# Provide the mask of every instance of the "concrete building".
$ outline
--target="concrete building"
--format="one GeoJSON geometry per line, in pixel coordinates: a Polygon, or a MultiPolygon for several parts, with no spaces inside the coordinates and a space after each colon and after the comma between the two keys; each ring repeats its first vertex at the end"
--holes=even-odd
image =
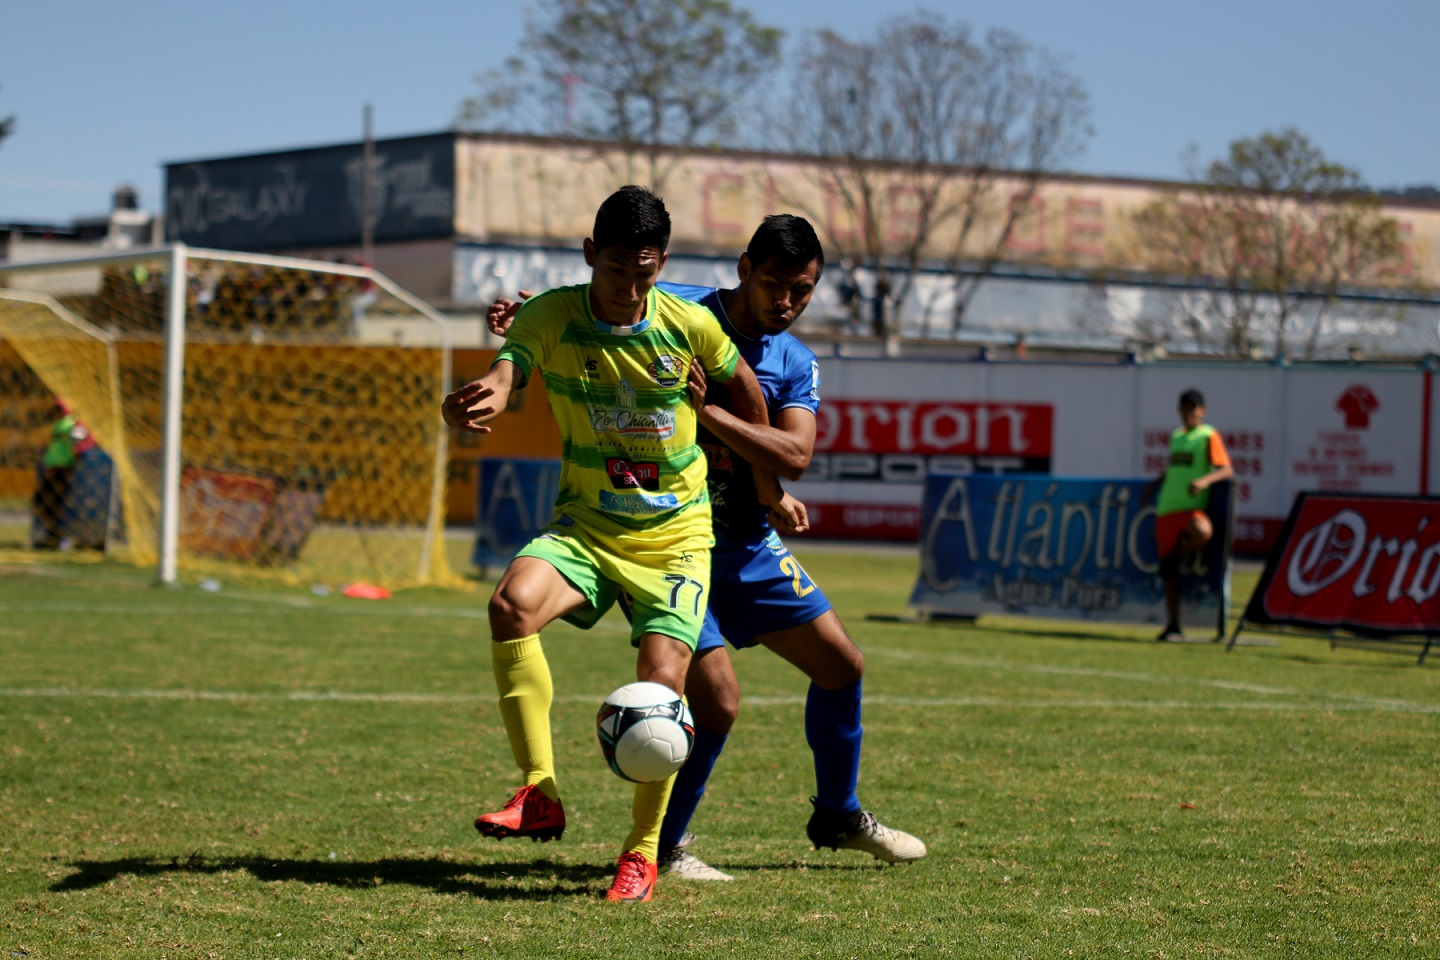
{"type": "Polygon", "coordinates": [[[113,193],[111,210],[106,214],[73,219],[68,225],[20,222],[0,223],[0,262],[17,263],[88,256],[100,252],[111,252],[160,244],[163,239],[163,225],[160,217],[140,209],[138,191],[133,187],[121,184],[113,193]]]}
{"type": "MultiPolygon", "coordinates": [[[[368,175],[361,143],[166,164],[166,238],[202,247],[269,252],[355,262],[369,257],[377,269],[455,318],[461,343],[482,343],[480,315],[493,296],[583,281],[588,275],[579,252],[599,200],[624,182],[658,183],[675,222],[667,279],[715,286],[733,283],[735,259],[763,215],[787,210],[809,216],[832,239],[856,233],[826,182],[824,158],[703,149],[668,150],[645,156],[616,144],[561,139],[452,132],[375,141],[368,175]]],[[[1174,184],[1102,177],[1054,176],[1031,197],[1019,177],[994,184],[995,205],[1024,201],[1025,211],[1004,243],[1001,258],[955,325],[955,261],[963,274],[981,255],[955,258],[955,237],[935,235],[899,308],[903,334],[929,351],[973,353],[980,348],[1033,355],[1053,351],[1206,352],[1196,328],[1222,320],[1207,316],[1206,286],[1149,272],[1134,216],[1174,184]]],[[[1404,251],[1378,275],[1331,298],[1302,303],[1296,322],[1313,357],[1416,357],[1440,352],[1440,298],[1430,286],[1440,280],[1440,204],[1423,200],[1386,200],[1385,212],[1397,221],[1404,251]]],[[[802,323],[806,337],[864,352],[874,279],[865,272],[831,269],[802,323]]],[[[877,228],[902,237],[918,215],[904,203],[904,183],[896,176],[890,220],[877,228]]]]}

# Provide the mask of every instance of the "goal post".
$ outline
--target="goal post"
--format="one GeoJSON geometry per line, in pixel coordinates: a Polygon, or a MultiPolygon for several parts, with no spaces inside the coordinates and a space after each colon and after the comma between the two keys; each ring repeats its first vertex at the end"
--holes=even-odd
{"type": "MultiPolygon", "coordinates": [[[[63,261],[0,264],[0,341],[52,395],[67,399],[113,466],[119,494],[104,549],[138,564],[155,565],[160,582],[195,576],[245,575],[336,586],[361,581],[392,587],[453,581],[444,553],[443,518],[448,435],[438,411],[452,371],[445,321],[438,313],[376,272],[356,265],[190,248],[178,245],[63,261]]],[[[39,445],[37,399],[29,396],[31,445],[39,445]]],[[[26,378],[0,378],[0,392],[26,378]]]]}

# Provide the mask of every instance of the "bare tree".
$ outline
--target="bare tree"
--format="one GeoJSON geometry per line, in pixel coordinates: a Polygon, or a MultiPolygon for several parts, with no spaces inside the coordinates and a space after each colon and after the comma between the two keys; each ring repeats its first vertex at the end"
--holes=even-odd
{"type": "Polygon", "coordinates": [[[627,148],[627,178],[634,179],[636,160],[642,161],[651,186],[660,190],[675,155],[661,148],[719,142],[735,135],[738,111],[746,94],[780,65],[781,30],[758,24],[748,11],[734,8],[727,0],[541,0],[525,31],[527,58],[513,58],[502,68],[476,77],[481,92],[463,102],[457,121],[463,128],[571,135],[617,141],[627,148]]]}
{"type": "Polygon", "coordinates": [[[1151,270],[1185,277],[1202,292],[1185,300],[1183,321],[1194,338],[1241,356],[1263,349],[1270,332],[1272,355],[1283,356],[1303,337],[1305,355],[1314,356],[1326,307],[1336,301],[1342,287],[1375,279],[1373,274],[1400,250],[1396,221],[1384,215],[1378,196],[1364,187],[1357,172],[1330,160],[1299,131],[1290,129],[1232,142],[1226,157],[1214,159],[1190,184],[1172,190],[1136,213],[1137,235],[1151,270]],[[1317,306],[1306,316],[1299,308],[1307,302],[1317,306]],[[1295,329],[1303,320],[1311,325],[1308,331],[1295,329]]]}
{"type": "Polygon", "coordinates": [[[966,24],[925,11],[886,22],[871,41],[852,41],[822,29],[808,39],[798,63],[792,119],[780,129],[790,138],[785,147],[827,157],[817,175],[824,209],[810,209],[857,291],[865,273],[872,281],[870,331],[893,345],[901,328],[901,311],[912,290],[917,269],[926,261],[947,267],[953,277],[951,330],[958,328],[977,287],[1000,261],[1012,232],[1042,179],[1079,155],[1090,135],[1088,93],[1050,54],[1003,30],[977,38],[966,24]]]}

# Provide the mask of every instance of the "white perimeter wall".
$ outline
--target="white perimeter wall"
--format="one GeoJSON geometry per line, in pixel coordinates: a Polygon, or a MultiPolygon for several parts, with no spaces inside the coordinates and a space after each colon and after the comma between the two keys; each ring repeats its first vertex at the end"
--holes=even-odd
{"type": "MultiPolygon", "coordinates": [[[[1440,479],[1440,397],[1432,390],[1426,412],[1426,371],[1357,366],[1307,367],[1199,364],[1100,365],[1033,362],[976,362],[831,358],[821,360],[821,401],[850,416],[857,401],[1028,404],[1051,407],[1053,420],[1049,446],[1050,473],[1072,476],[1152,476],[1163,470],[1168,434],[1178,425],[1177,398],[1192,386],[1205,393],[1209,421],[1223,432],[1237,469],[1238,541],[1254,550],[1273,537],[1298,491],[1323,490],[1411,494],[1432,492],[1440,479]],[[1423,453],[1428,450],[1428,477],[1422,477],[1423,453]]],[[[875,512],[850,510],[846,521],[834,515],[836,509],[884,505],[918,513],[922,483],[881,479],[887,459],[904,457],[882,431],[848,430],[849,452],[827,455],[823,429],[817,465],[793,489],[796,495],[821,509],[825,533],[860,536],[896,535],[879,527],[898,524],[895,510],[871,531],[862,520],[875,512]],[[874,463],[855,453],[854,438],[869,436],[874,463]]],[[[955,449],[960,463],[986,455],[972,445],[955,449]]]]}

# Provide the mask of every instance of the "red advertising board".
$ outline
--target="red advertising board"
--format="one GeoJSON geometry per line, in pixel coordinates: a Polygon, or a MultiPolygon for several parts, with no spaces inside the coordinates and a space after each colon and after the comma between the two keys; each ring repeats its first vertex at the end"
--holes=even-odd
{"type": "Polygon", "coordinates": [[[993,402],[936,402],[839,399],[825,401],[817,415],[816,451],[822,452],[1025,457],[1049,457],[1052,451],[1053,407],[1048,404],[993,402]]]}
{"type": "Polygon", "coordinates": [[[1308,493],[1299,495],[1243,618],[1249,622],[1289,624],[1325,629],[1341,628],[1368,635],[1440,634],[1440,498],[1308,493]]]}
{"type": "Polygon", "coordinates": [[[275,480],[197,468],[185,468],[181,481],[179,541],[182,550],[202,555],[241,560],[249,557],[255,552],[277,491],[275,480]]]}
{"type": "Polygon", "coordinates": [[[1054,446],[1054,406],[1048,403],[997,401],[947,401],[839,398],[825,400],[818,411],[815,454],[805,480],[824,485],[804,492],[814,535],[863,539],[914,540],[918,536],[921,511],[918,492],[931,474],[977,473],[1050,472],[1054,446]],[[907,502],[898,502],[888,490],[914,490],[907,502]]]}

